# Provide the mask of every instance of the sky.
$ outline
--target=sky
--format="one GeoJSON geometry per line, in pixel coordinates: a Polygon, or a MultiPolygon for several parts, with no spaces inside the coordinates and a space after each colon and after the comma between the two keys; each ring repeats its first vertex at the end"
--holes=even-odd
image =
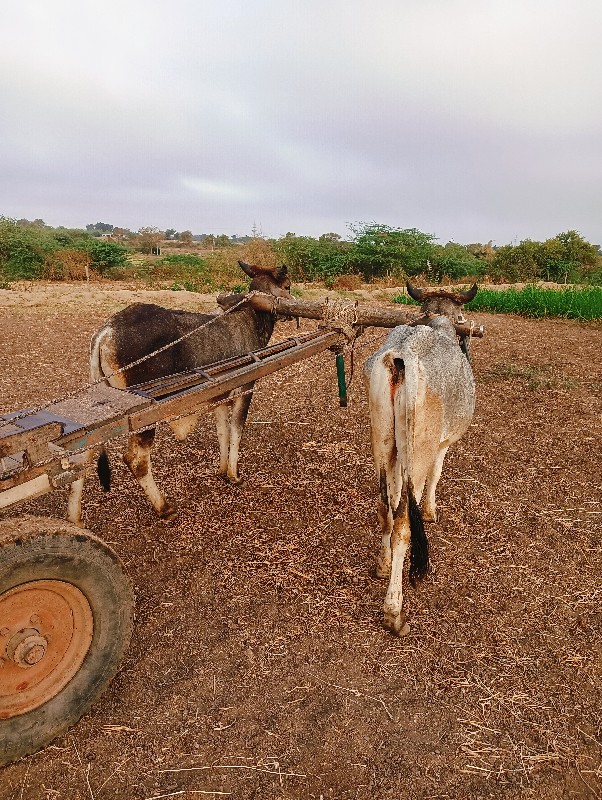
{"type": "Polygon", "coordinates": [[[439,241],[511,243],[526,239],[544,240],[572,228],[594,243],[602,244],[602,3],[598,0],[252,0],[102,0],[23,0],[4,4],[0,14],[0,216],[42,220],[51,226],[81,227],[99,221],[136,230],[143,226],[242,236],[258,229],[264,236],[350,234],[349,224],[373,222],[432,233],[439,241]]]}

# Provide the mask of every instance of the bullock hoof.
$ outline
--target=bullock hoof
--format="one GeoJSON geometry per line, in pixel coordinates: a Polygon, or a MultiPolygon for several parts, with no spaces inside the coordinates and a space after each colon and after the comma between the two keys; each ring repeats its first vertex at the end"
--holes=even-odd
{"type": "Polygon", "coordinates": [[[380,578],[389,578],[391,571],[391,551],[389,547],[381,547],[377,556],[373,570],[375,577],[380,578]]]}
{"type": "Polygon", "coordinates": [[[377,560],[372,569],[371,572],[374,577],[382,579],[389,578],[391,566],[390,563],[382,562],[381,560],[377,560]]]}
{"type": "Polygon", "coordinates": [[[177,514],[177,507],[168,503],[163,510],[159,514],[159,518],[164,522],[169,522],[175,518],[177,514]]]}
{"type": "Polygon", "coordinates": [[[244,482],[243,478],[239,476],[227,476],[227,481],[233,486],[239,486],[243,484],[244,482]]]}
{"type": "Polygon", "coordinates": [[[422,514],[423,521],[430,523],[436,523],[438,519],[437,511],[435,510],[425,509],[422,514]]]}
{"type": "Polygon", "coordinates": [[[403,637],[409,634],[410,630],[410,626],[406,621],[406,616],[403,611],[396,614],[392,611],[385,610],[384,615],[384,626],[392,633],[400,637],[403,637]]]}

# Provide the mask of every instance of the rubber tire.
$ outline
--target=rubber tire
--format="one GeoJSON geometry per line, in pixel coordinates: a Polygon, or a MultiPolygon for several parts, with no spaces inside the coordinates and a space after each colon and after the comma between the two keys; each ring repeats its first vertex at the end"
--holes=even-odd
{"type": "Polygon", "coordinates": [[[80,719],[105,690],[117,671],[129,644],[132,627],[134,603],[131,585],[117,556],[110,547],[89,532],[65,521],[35,517],[24,516],[0,521],[0,595],[16,586],[36,580],[61,580],[75,585],[85,595],[92,610],[94,629],[90,647],[78,671],[57,695],[42,705],[23,714],[0,721],[0,767],[18,759],[42,749],[80,719]]]}

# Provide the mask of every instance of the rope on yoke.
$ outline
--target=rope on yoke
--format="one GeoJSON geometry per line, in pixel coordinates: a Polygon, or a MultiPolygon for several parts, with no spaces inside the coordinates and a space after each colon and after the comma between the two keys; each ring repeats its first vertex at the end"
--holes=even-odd
{"type": "Polygon", "coordinates": [[[348,404],[347,392],[353,377],[353,352],[356,339],[362,332],[362,328],[358,326],[357,302],[347,302],[336,299],[327,298],[321,309],[323,323],[318,327],[326,327],[340,332],[344,338],[344,342],[331,346],[330,350],[336,354],[337,383],[340,407],[345,408],[348,404]],[[351,345],[351,372],[350,381],[346,381],[345,375],[344,344],[351,345]]]}
{"type": "Polygon", "coordinates": [[[319,327],[327,327],[338,331],[342,333],[348,342],[352,342],[356,337],[358,333],[353,326],[358,324],[357,309],[357,301],[352,303],[341,301],[337,299],[327,298],[322,307],[321,311],[323,322],[319,327]]]}

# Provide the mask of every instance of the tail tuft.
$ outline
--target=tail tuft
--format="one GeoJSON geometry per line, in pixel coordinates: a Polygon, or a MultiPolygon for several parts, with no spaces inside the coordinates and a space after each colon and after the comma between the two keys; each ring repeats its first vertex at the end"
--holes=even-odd
{"type": "Polygon", "coordinates": [[[105,451],[104,447],[98,459],[97,466],[97,472],[101,486],[105,492],[109,492],[111,487],[111,469],[106,449],[105,451]]]}
{"type": "Polygon", "coordinates": [[[416,584],[416,580],[420,580],[427,576],[429,568],[429,551],[428,544],[421,512],[414,496],[413,488],[410,481],[408,488],[408,504],[411,538],[410,566],[409,575],[411,584],[415,588],[416,584]]]}

